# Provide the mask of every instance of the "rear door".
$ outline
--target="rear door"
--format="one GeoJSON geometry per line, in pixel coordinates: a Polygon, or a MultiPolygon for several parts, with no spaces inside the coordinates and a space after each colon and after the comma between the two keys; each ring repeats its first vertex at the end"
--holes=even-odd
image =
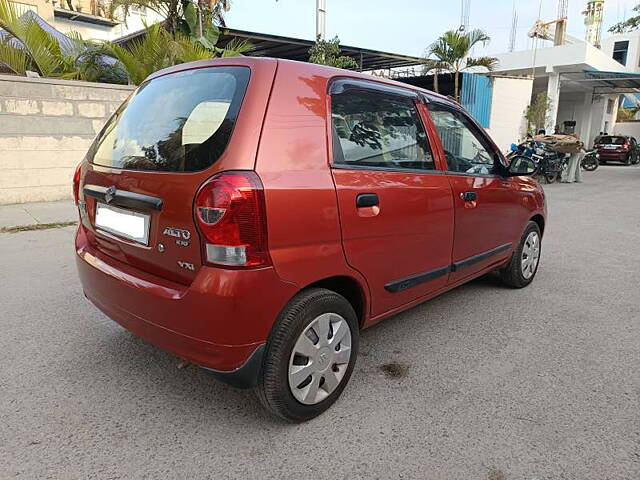
{"type": "Polygon", "coordinates": [[[447,177],[452,189],[455,208],[455,237],[453,246],[451,284],[468,277],[509,256],[520,234],[519,230],[522,226],[522,206],[519,201],[517,180],[500,175],[504,167],[501,163],[500,154],[486,135],[466,113],[454,106],[434,101],[428,104],[430,116],[439,135],[442,148],[447,165],[447,177]]]}
{"type": "Polygon", "coordinates": [[[97,137],[87,156],[88,163],[83,166],[81,193],[82,221],[87,230],[90,244],[100,252],[128,265],[175,282],[190,284],[202,263],[201,244],[193,216],[194,198],[200,186],[216,172],[228,169],[254,169],[257,141],[256,134],[262,122],[276,63],[263,62],[260,69],[230,62],[225,65],[185,70],[158,77],[141,85],[131,98],[116,112],[97,137]],[[241,141],[231,142],[232,133],[234,137],[242,137],[241,141]]]}
{"type": "Polygon", "coordinates": [[[446,286],[453,236],[453,202],[448,178],[436,166],[430,143],[420,116],[421,105],[412,91],[355,80],[339,80],[332,83],[331,92],[333,151],[332,172],[337,191],[344,249],[348,263],[365,276],[371,292],[373,316],[392,310],[446,286]]]}

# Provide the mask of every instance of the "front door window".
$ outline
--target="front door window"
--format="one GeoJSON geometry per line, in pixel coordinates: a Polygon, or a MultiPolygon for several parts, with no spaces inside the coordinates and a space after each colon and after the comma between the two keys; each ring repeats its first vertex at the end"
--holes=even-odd
{"type": "Polygon", "coordinates": [[[430,114],[440,137],[448,165],[448,171],[469,174],[491,175],[496,173],[496,155],[476,127],[463,113],[439,104],[434,103],[429,105],[430,114]]]}

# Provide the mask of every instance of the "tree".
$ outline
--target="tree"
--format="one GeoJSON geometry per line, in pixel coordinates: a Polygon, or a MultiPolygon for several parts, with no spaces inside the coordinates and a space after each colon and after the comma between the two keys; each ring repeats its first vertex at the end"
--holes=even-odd
{"type": "Polygon", "coordinates": [[[358,64],[354,59],[348,56],[342,56],[339,44],[339,39],[337,36],[332,39],[327,41],[318,36],[315,45],[310,48],[309,53],[309,61],[312,63],[333,66],[338,68],[351,69],[358,69],[358,64]]]}
{"type": "Polygon", "coordinates": [[[528,133],[534,134],[539,130],[544,128],[548,120],[551,107],[551,102],[546,93],[547,92],[541,92],[535,96],[534,100],[527,108],[525,115],[527,122],[527,129],[528,133]]]}
{"type": "Polygon", "coordinates": [[[609,30],[610,33],[618,34],[636,30],[640,27],[640,5],[638,5],[632,9],[635,12],[639,14],[634,16],[633,16],[624,21],[618,23],[612,26],[609,30]]]}
{"type": "Polygon", "coordinates": [[[222,14],[230,8],[231,0],[200,0],[196,3],[189,0],[112,0],[111,6],[112,12],[120,8],[126,19],[131,6],[136,5],[146,7],[165,17],[164,22],[151,26],[147,26],[144,34],[129,43],[126,48],[112,43],[109,46],[110,51],[124,66],[131,82],[138,85],[149,75],[157,70],[181,63],[197,60],[222,57],[242,56],[254,48],[250,42],[233,40],[223,48],[217,46],[221,32],[216,23],[224,24],[222,14]]]}
{"type": "Polygon", "coordinates": [[[53,77],[115,83],[126,83],[126,76],[120,65],[109,61],[105,56],[106,50],[101,44],[85,41],[77,34],[71,34],[57,38],[42,28],[34,16],[27,12],[21,15],[13,3],[6,0],[0,0],[0,28],[7,33],[0,39],[0,62],[17,74],[25,75],[27,71],[33,71],[44,77],[53,77]]]}
{"type": "Polygon", "coordinates": [[[423,59],[423,75],[427,75],[433,72],[434,78],[433,76],[434,84],[434,91],[439,94],[439,76],[442,71],[446,71],[448,66],[443,63],[437,60],[429,59],[423,59]]]}
{"type": "Polygon", "coordinates": [[[640,107],[626,108],[622,107],[618,109],[617,118],[617,122],[621,123],[634,121],[637,115],[640,111],[640,107]]]}
{"type": "MultiPolygon", "coordinates": [[[[489,36],[481,30],[474,30],[467,32],[463,32],[456,30],[449,30],[440,37],[428,48],[425,63],[427,67],[431,65],[436,73],[436,78],[441,71],[447,71],[454,74],[454,93],[456,100],[459,100],[460,87],[460,73],[468,69],[476,67],[483,67],[489,71],[493,71],[497,65],[498,61],[495,57],[489,57],[485,56],[473,58],[470,57],[471,50],[478,44],[486,45],[490,40],[489,36]]],[[[436,83],[438,79],[434,79],[436,83]]]]}
{"type": "Polygon", "coordinates": [[[230,8],[232,0],[198,0],[194,2],[190,0],[111,0],[110,7],[110,12],[113,16],[118,11],[125,20],[129,17],[131,6],[137,6],[147,8],[157,13],[165,19],[163,23],[165,29],[174,37],[179,34],[191,36],[198,41],[206,48],[213,49],[217,43],[220,32],[218,26],[225,26],[224,15],[230,8]]]}
{"type": "Polygon", "coordinates": [[[146,28],[145,34],[130,42],[126,48],[114,43],[106,44],[110,52],[124,66],[131,83],[138,85],[148,76],[158,70],[185,62],[207,59],[217,56],[225,57],[242,55],[245,44],[240,46],[239,50],[234,50],[234,45],[229,45],[224,49],[216,48],[212,51],[190,37],[179,33],[173,36],[159,23],[146,28]]]}

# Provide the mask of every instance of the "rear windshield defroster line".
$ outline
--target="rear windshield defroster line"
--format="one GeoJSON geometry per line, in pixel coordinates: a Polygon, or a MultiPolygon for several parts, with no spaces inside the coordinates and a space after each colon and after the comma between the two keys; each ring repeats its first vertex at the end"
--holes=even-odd
{"type": "Polygon", "coordinates": [[[228,145],[245,95],[250,76],[250,69],[246,67],[210,67],[183,71],[159,77],[145,83],[122,105],[104,127],[90,149],[87,159],[93,164],[113,168],[137,170],[171,172],[192,172],[206,169],[218,160],[228,145]]]}

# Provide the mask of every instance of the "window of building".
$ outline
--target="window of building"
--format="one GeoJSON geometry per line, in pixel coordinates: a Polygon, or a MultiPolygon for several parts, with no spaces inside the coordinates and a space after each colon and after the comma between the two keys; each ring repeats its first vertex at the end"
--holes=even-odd
{"type": "Polygon", "coordinates": [[[412,98],[374,90],[362,89],[356,90],[348,89],[341,93],[332,95],[332,121],[334,141],[334,164],[364,167],[378,167],[394,169],[409,169],[432,170],[436,168],[429,143],[416,106],[412,98]]]}
{"type": "Polygon", "coordinates": [[[614,43],[613,55],[613,59],[623,65],[626,65],[629,46],[629,41],[619,41],[614,43]]]}
{"type": "Polygon", "coordinates": [[[460,111],[441,104],[433,103],[428,106],[432,118],[441,140],[448,166],[449,171],[472,174],[494,174],[496,170],[496,154],[482,134],[468,117],[460,111]]]}

